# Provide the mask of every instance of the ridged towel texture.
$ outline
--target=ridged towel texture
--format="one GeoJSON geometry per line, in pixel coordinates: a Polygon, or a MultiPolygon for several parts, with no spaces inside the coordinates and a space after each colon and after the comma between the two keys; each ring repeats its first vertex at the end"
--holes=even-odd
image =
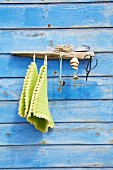
{"type": "Polygon", "coordinates": [[[28,68],[24,81],[23,89],[21,95],[19,103],[19,110],[18,108],[19,114],[20,116],[26,118],[28,122],[29,122],[34,125],[36,129],[40,130],[41,132],[45,133],[47,132],[49,127],[52,128],[54,127],[54,123],[51,115],[49,109],[48,105],[47,86],[47,67],[48,66],[44,65],[41,67],[39,75],[38,74],[37,67],[35,63],[33,62],[32,61],[28,68]]]}

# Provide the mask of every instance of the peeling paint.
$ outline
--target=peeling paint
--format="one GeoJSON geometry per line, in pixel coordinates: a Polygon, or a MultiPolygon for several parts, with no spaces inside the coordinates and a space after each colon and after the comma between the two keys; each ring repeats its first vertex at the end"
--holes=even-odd
{"type": "Polygon", "coordinates": [[[98,132],[96,132],[96,136],[100,136],[100,133],[98,132]]]}
{"type": "Polygon", "coordinates": [[[7,91],[2,91],[2,94],[5,96],[9,96],[9,93],[5,92],[7,91]]]}
{"type": "Polygon", "coordinates": [[[6,133],[6,136],[10,136],[11,134],[10,133],[6,133]]]}

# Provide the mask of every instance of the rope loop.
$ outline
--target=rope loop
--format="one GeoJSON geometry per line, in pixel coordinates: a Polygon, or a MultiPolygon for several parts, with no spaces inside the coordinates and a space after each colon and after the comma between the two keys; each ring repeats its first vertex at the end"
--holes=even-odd
{"type": "Polygon", "coordinates": [[[35,64],[35,60],[36,56],[34,53],[33,57],[33,61],[35,64]]]}
{"type": "Polygon", "coordinates": [[[62,54],[61,52],[59,57],[60,63],[60,76],[59,77],[61,81],[62,79],[62,54]]]}
{"type": "Polygon", "coordinates": [[[47,54],[45,54],[44,63],[44,65],[48,66],[47,65],[47,54]]]}

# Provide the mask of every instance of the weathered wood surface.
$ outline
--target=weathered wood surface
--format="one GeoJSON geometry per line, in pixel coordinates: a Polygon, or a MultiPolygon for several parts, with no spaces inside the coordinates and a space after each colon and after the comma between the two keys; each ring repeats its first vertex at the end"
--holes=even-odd
{"type": "Polygon", "coordinates": [[[19,3],[23,3],[28,4],[33,3],[37,4],[35,3],[42,3],[40,4],[45,3],[68,3],[73,2],[71,3],[84,2],[82,3],[87,2],[110,2],[108,1],[113,2],[112,0],[20,0],[22,1],[18,0],[1,0],[0,3],[4,3],[2,4],[7,3],[12,3],[10,4],[15,3],[13,4],[19,3]]]}
{"type": "MultiPolygon", "coordinates": [[[[48,97],[50,100],[55,99],[95,99],[113,99],[113,78],[111,77],[90,77],[87,83],[84,77],[77,81],[78,84],[75,91],[74,88],[74,83],[72,78],[66,78],[64,79],[66,83],[64,87],[63,85],[62,92],[63,93],[59,93],[58,91],[59,83],[58,85],[59,79],[57,78],[49,78],[48,81],[48,97]]],[[[1,78],[0,81],[0,100],[19,100],[20,95],[21,93],[23,81],[23,78],[13,78],[15,79],[9,78],[1,78]]]]}
{"type": "Polygon", "coordinates": [[[78,27],[113,27],[113,3],[108,3],[107,5],[103,3],[94,3],[88,4],[84,3],[80,5],[79,3],[75,4],[71,3],[73,4],[64,4],[44,5],[26,5],[23,9],[23,5],[11,5],[3,6],[5,5],[0,5],[0,28],[50,28],[68,28],[73,27],[71,28],[78,27]]]}
{"type": "Polygon", "coordinates": [[[53,130],[49,130],[49,132],[45,134],[43,134],[35,129],[34,126],[33,126],[29,124],[12,124],[0,125],[0,145],[35,145],[42,144],[40,145],[58,144],[56,145],[65,144],[70,144],[68,145],[75,144],[113,144],[113,123],[67,123],[55,123],[55,126],[53,130]]]}
{"type": "MultiPolygon", "coordinates": [[[[19,57],[6,54],[1,54],[0,57],[1,68],[0,71],[0,77],[25,77],[26,71],[28,66],[33,59],[31,58],[23,57],[19,57]]],[[[95,56],[98,60],[98,64],[96,68],[90,72],[90,76],[112,76],[113,74],[113,53],[95,53],[95,56]]],[[[53,77],[59,76],[59,69],[60,65],[59,60],[48,60],[48,76],[51,77],[55,76],[53,77]]],[[[74,68],[73,70],[70,65],[70,60],[63,60],[62,75],[65,76],[73,76],[74,72],[74,68]]],[[[86,71],[85,69],[88,61],[80,61],[79,66],[77,73],[80,76],[86,76],[86,71]]],[[[44,62],[43,59],[36,59],[36,62],[38,69],[42,66],[44,62]]],[[[95,60],[93,60],[93,65],[95,65],[95,60]]]]}
{"type": "MultiPolygon", "coordinates": [[[[55,122],[96,122],[113,122],[113,101],[111,100],[74,100],[72,101],[69,100],[65,101],[49,101],[49,108],[55,122]]],[[[3,102],[0,102],[0,123],[17,123],[26,122],[26,120],[22,118],[18,115],[18,101],[16,102],[7,101],[3,102]]]]}
{"type": "MultiPolygon", "coordinates": [[[[113,97],[113,28],[113,1],[104,0],[103,2],[98,0],[43,0],[45,1],[39,0],[9,0],[11,1],[1,0],[0,5],[0,89],[0,169],[28,169],[65,170],[63,169],[72,170],[113,170],[113,97]],[[76,91],[74,90],[72,78],[73,74],[73,69],[69,65],[69,61],[63,61],[63,74],[66,85],[62,88],[62,93],[58,93],[59,61],[48,61],[48,85],[49,107],[55,122],[55,128],[46,134],[42,134],[18,115],[18,102],[22,87],[23,79],[27,68],[32,59],[18,57],[14,57],[9,54],[12,51],[38,51],[53,50],[55,46],[62,44],[73,44],[75,49],[81,45],[89,45],[92,51],[101,52],[104,53],[96,53],[96,56],[99,61],[98,66],[89,75],[95,77],[89,77],[88,82],[85,81],[85,77],[80,77],[76,91]]],[[[85,63],[81,60],[78,73],[81,76],[85,76],[85,63]]],[[[38,69],[43,64],[43,60],[37,60],[38,69]]]]}
{"type": "MultiPolygon", "coordinates": [[[[65,167],[67,168],[46,168],[46,170],[51,170],[49,169],[54,170],[113,170],[113,168],[88,168],[90,167],[86,168],[69,168],[65,167]]],[[[36,170],[40,170],[40,168],[37,168],[33,169],[35,168],[31,168],[29,169],[36,170]]],[[[41,170],[45,170],[45,168],[41,168],[41,170]]],[[[14,169],[12,170],[17,170],[18,168],[14,169]]],[[[22,168],[22,170],[27,170],[23,168],[22,168]]]]}
{"type": "MultiPolygon", "coordinates": [[[[86,168],[69,168],[65,167],[67,168],[46,168],[46,170],[51,170],[49,169],[54,170],[113,170],[113,168],[88,168],[90,167],[86,168]]],[[[40,168],[37,168],[33,169],[35,168],[31,168],[29,169],[36,170],[40,170],[40,168]]],[[[41,170],[45,170],[45,168],[41,168],[41,170]]],[[[17,170],[18,168],[14,169],[12,170],[17,170]]],[[[23,169],[21,170],[27,170],[25,169],[21,168],[23,169]]]]}
{"type": "Polygon", "coordinates": [[[79,46],[84,45],[88,45],[90,46],[92,51],[98,51],[102,52],[103,51],[113,51],[113,30],[112,28],[102,29],[97,28],[93,29],[52,29],[44,30],[46,29],[38,30],[12,30],[1,30],[0,33],[0,53],[9,53],[12,51],[34,51],[39,50],[43,51],[48,50],[53,50],[56,45],[65,44],[71,44],[75,47],[72,49],[75,49],[79,46]]]}
{"type": "Polygon", "coordinates": [[[113,146],[86,146],[87,145],[81,146],[75,146],[72,145],[68,146],[16,146],[0,147],[0,160],[1,158],[0,168],[29,168],[36,167],[34,168],[41,167],[90,167],[113,167],[113,161],[111,161],[113,158],[113,146]]]}
{"type": "MultiPolygon", "coordinates": [[[[28,51],[30,52],[24,51],[25,52],[21,51],[15,51],[11,52],[11,56],[12,55],[23,57],[33,57],[35,53],[35,58],[45,59],[43,58],[45,58],[45,55],[47,55],[47,59],[56,59],[58,60],[61,54],[61,52],[49,51],[28,51]]],[[[75,55],[77,59],[81,60],[85,60],[90,59],[90,56],[94,57],[94,53],[93,51],[83,52],[78,51],[80,52],[71,51],[73,52],[63,52],[62,54],[62,58],[65,59],[72,59],[75,55]]]]}

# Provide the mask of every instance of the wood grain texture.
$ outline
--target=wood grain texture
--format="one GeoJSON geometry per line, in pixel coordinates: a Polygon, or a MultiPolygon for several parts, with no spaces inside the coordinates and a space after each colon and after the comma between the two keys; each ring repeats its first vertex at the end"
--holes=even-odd
{"type": "Polygon", "coordinates": [[[3,6],[5,5],[0,5],[0,28],[50,28],[63,28],[88,27],[113,27],[113,3],[108,3],[107,5],[103,3],[97,4],[99,3],[93,4],[95,3],[87,4],[85,3],[81,4],[77,3],[79,4],[64,4],[44,5],[27,5],[23,7],[22,5],[11,5],[3,6]]]}
{"type": "Polygon", "coordinates": [[[75,144],[113,144],[113,123],[67,123],[55,123],[55,126],[53,130],[50,129],[48,133],[44,134],[43,134],[37,130],[30,124],[9,124],[5,125],[1,124],[0,127],[0,145],[39,145],[37,144],[46,145],[53,144],[57,145],[64,144],[70,144],[68,145],[75,144]]]}
{"type": "MultiPolygon", "coordinates": [[[[7,3],[8,5],[8,3],[11,4],[15,3],[13,4],[20,3],[28,4],[31,3],[40,3],[38,4],[42,3],[40,4],[47,3],[73,3],[84,2],[82,3],[86,2],[90,2],[88,3],[93,2],[109,2],[110,1],[109,0],[20,0],[22,1],[18,0],[1,0],[0,3],[3,4],[7,3]]],[[[112,0],[110,0],[111,3],[112,2],[113,2],[112,0]]]]}
{"type": "Polygon", "coordinates": [[[22,147],[18,146],[0,147],[0,157],[1,161],[0,168],[27,168],[36,167],[34,168],[43,167],[92,167],[113,167],[113,162],[111,161],[113,158],[113,146],[85,146],[87,145],[81,146],[75,146],[71,145],[71,146],[25,146],[22,147]]]}
{"type": "Polygon", "coordinates": [[[1,30],[0,33],[0,53],[9,53],[12,51],[35,51],[39,50],[43,51],[48,50],[53,50],[56,45],[65,44],[71,44],[75,47],[72,49],[76,49],[79,46],[84,45],[88,45],[90,46],[92,51],[113,51],[113,29],[109,28],[105,29],[94,28],[96,29],[62,29],[34,30],[1,30]]]}
{"type": "MultiPolygon", "coordinates": [[[[0,77],[24,77],[28,66],[33,60],[32,58],[22,57],[18,57],[6,54],[1,54],[0,57],[1,68],[0,71],[0,77]]],[[[95,56],[98,60],[98,64],[96,68],[90,72],[90,76],[112,76],[113,70],[113,53],[96,53],[95,56]]],[[[55,77],[59,76],[59,70],[60,65],[59,60],[48,60],[48,76],[51,77],[55,77]]],[[[73,76],[74,72],[74,69],[71,68],[69,60],[63,60],[62,75],[65,76],[73,76]]],[[[77,73],[80,76],[86,76],[86,71],[85,69],[88,61],[80,61],[79,66],[77,73]]],[[[36,59],[36,62],[38,69],[42,66],[44,61],[41,59],[36,59]]],[[[95,65],[95,60],[93,60],[92,65],[95,65]]]]}
{"type": "MultiPolygon", "coordinates": [[[[34,53],[35,54],[35,58],[37,58],[44,59],[46,54],[47,56],[48,61],[50,59],[55,59],[53,60],[57,59],[58,60],[61,54],[61,52],[47,51],[49,52],[45,51],[41,52],[43,51],[30,51],[32,52],[28,51],[30,52],[25,51],[27,52],[20,51],[22,52],[18,51],[20,52],[16,51],[12,51],[14,52],[11,52],[11,55],[22,57],[33,57],[34,53]]],[[[65,59],[72,59],[75,55],[77,59],[82,60],[86,60],[90,58],[89,56],[90,56],[94,57],[94,53],[93,51],[83,52],[78,51],[80,52],[71,51],[73,52],[66,52],[62,53],[62,58],[65,59]]]]}
{"type": "MultiPolygon", "coordinates": [[[[113,170],[113,99],[113,85],[112,69],[113,61],[113,3],[106,0],[102,1],[96,0],[43,0],[1,0],[0,3],[0,83],[0,163],[0,169],[28,169],[65,170],[63,169],[72,170],[113,170]],[[81,77],[77,83],[78,85],[75,92],[72,79],[73,71],[69,65],[69,61],[63,61],[63,74],[66,85],[62,88],[62,93],[58,93],[59,61],[48,61],[48,95],[50,100],[49,103],[49,107],[55,122],[55,128],[46,134],[42,134],[18,115],[18,102],[22,88],[23,80],[27,67],[32,60],[31,58],[27,59],[26,58],[14,57],[9,54],[12,51],[38,51],[53,50],[55,46],[62,44],[73,44],[75,49],[81,45],[89,45],[92,51],[103,52],[108,52],[106,53],[96,53],[96,56],[99,61],[98,66],[91,73],[89,78],[88,82],[85,82],[85,77],[81,77]]],[[[80,62],[78,74],[81,76],[85,76],[85,71],[84,67],[87,62],[80,62]]],[[[43,64],[43,60],[37,60],[38,69],[43,64]]]]}
{"type": "MultiPolygon", "coordinates": [[[[94,77],[92,78],[90,77],[87,83],[85,80],[85,78],[82,78],[76,82],[79,84],[77,85],[76,90],[74,90],[74,86],[73,79],[71,78],[66,78],[64,79],[66,83],[64,87],[63,85],[62,92],[63,93],[59,93],[58,90],[59,85],[58,83],[59,79],[57,78],[49,78],[48,81],[48,97],[50,100],[55,99],[95,99],[113,99],[113,78],[111,77],[97,77],[99,78],[94,77]]],[[[23,79],[21,78],[15,79],[9,78],[4,78],[0,79],[0,100],[19,100],[22,88],[23,83],[23,79]]]]}
{"type": "MultiPolygon", "coordinates": [[[[107,100],[108,101],[102,100],[75,100],[71,101],[67,100],[69,101],[49,101],[49,108],[53,118],[55,122],[96,122],[113,122],[113,101],[107,100]]],[[[18,115],[18,101],[16,102],[11,102],[6,101],[8,102],[0,102],[0,123],[13,123],[26,122],[26,120],[22,118],[18,115]]]]}

